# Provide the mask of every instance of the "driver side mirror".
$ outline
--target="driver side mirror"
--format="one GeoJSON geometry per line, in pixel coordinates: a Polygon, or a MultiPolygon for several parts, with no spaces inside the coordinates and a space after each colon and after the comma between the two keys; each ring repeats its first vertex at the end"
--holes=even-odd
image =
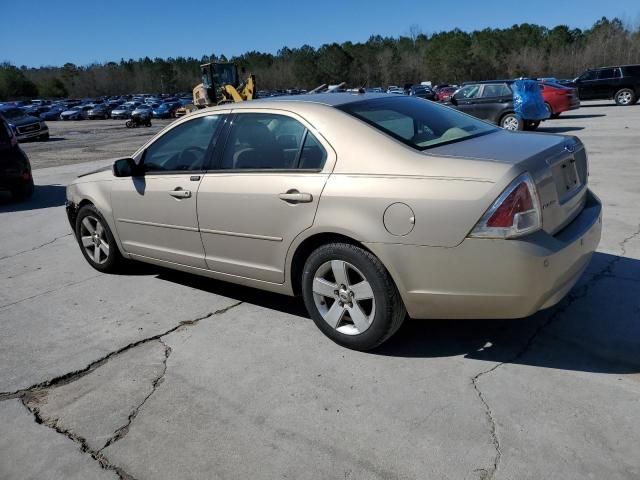
{"type": "Polygon", "coordinates": [[[449,97],[449,102],[453,105],[457,105],[458,103],[457,99],[455,94],[449,97]]]}
{"type": "Polygon", "coordinates": [[[143,168],[139,165],[131,158],[124,158],[115,161],[113,165],[113,173],[115,177],[131,177],[140,176],[144,174],[143,168]]]}

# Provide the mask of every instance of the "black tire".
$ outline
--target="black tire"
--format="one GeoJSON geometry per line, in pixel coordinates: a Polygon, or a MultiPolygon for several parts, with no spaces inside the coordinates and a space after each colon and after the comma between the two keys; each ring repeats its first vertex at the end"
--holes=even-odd
{"type": "Polygon", "coordinates": [[[131,120],[127,120],[125,124],[126,127],[128,128],[132,128],[134,126],[132,121],[131,120]]]}
{"type": "Polygon", "coordinates": [[[519,131],[523,130],[524,126],[524,122],[517,117],[514,113],[508,113],[501,118],[499,126],[505,129],[515,131],[519,131]]]}
{"type": "Polygon", "coordinates": [[[355,350],[366,351],[376,348],[391,337],[401,326],[406,316],[406,310],[397,288],[387,270],[377,258],[369,252],[357,246],[344,243],[332,243],[320,247],[311,254],[305,263],[302,275],[302,292],[305,305],[314,322],[323,333],[337,344],[355,350]],[[373,316],[369,327],[361,333],[353,334],[343,333],[337,330],[340,323],[335,328],[327,323],[318,309],[314,300],[313,285],[315,274],[323,265],[333,260],[343,261],[353,266],[370,285],[375,305],[375,311],[371,312],[373,316]]]}
{"type": "Polygon", "coordinates": [[[555,115],[551,106],[549,103],[545,102],[545,106],[549,115],[549,118],[555,118],[554,115],[555,115]]]}
{"type": "Polygon", "coordinates": [[[623,88],[616,92],[614,99],[617,105],[622,106],[627,106],[632,105],[636,103],[638,99],[635,93],[632,89],[627,88],[623,88]]]}
{"type": "Polygon", "coordinates": [[[18,201],[25,200],[29,198],[33,195],[35,187],[34,186],[34,182],[31,176],[28,181],[28,182],[12,188],[11,192],[13,199],[18,201]]]}
{"type": "Polygon", "coordinates": [[[114,237],[110,229],[108,224],[95,206],[89,204],[82,207],[77,214],[75,225],[75,234],[82,253],[89,264],[95,269],[101,272],[110,273],[118,271],[123,263],[123,258],[119,250],[114,237]],[[88,221],[93,226],[97,220],[102,226],[102,233],[99,238],[102,242],[106,241],[108,248],[108,255],[102,249],[97,261],[91,256],[83,244],[82,237],[89,233],[83,223],[86,217],[88,221]]]}
{"type": "Polygon", "coordinates": [[[551,118],[553,119],[557,119],[561,116],[561,112],[557,113],[552,114],[551,118]]]}
{"type": "Polygon", "coordinates": [[[524,122],[524,129],[527,130],[531,130],[529,131],[535,130],[538,128],[541,122],[539,121],[531,121],[529,120],[524,122]]]}

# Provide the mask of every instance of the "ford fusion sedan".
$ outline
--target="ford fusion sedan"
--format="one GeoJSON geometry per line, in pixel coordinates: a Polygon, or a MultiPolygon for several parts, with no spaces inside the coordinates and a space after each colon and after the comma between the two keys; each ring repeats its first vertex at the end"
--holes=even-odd
{"type": "Polygon", "coordinates": [[[30,140],[28,139],[48,140],[50,136],[48,127],[44,121],[39,118],[28,115],[20,108],[13,106],[0,106],[0,113],[5,119],[19,141],[30,140]]]}
{"type": "Polygon", "coordinates": [[[340,345],[359,350],[373,349],[395,333],[407,315],[414,318],[520,318],[556,304],[572,288],[588,264],[601,236],[601,203],[588,187],[587,153],[576,137],[506,131],[442,105],[403,95],[345,93],[273,98],[199,110],[169,125],[130,157],[115,161],[113,167],[79,177],[67,187],[67,212],[82,253],[95,270],[113,272],[128,258],[279,293],[302,296],[309,313],[321,331],[340,345]]]}

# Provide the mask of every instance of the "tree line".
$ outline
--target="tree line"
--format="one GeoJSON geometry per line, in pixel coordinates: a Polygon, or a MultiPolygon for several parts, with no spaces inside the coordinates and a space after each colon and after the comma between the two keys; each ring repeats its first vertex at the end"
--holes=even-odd
{"type": "Polygon", "coordinates": [[[235,61],[243,72],[256,74],[259,89],[294,88],[313,88],[319,84],[345,81],[351,86],[374,86],[401,85],[429,80],[435,83],[460,83],[464,81],[503,78],[553,76],[561,78],[571,78],[589,67],[640,62],[640,28],[627,26],[618,18],[610,19],[603,17],[590,28],[583,30],[562,25],[552,28],[526,23],[502,29],[494,28],[465,32],[458,29],[426,35],[415,25],[407,33],[398,37],[371,36],[366,42],[356,43],[351,42],[326,44],[316,48],[307,45],[297,48],[284,47],[274,54],[251,51],[231,58],[214,54],[197,59],[192,57],[130,59],[83,66],[67,63],[63,66],[17,67],[7,63],[0,64],[0,100],[40,97],[86,97],[143,92],[189,92],[199,81],[199,65],[209,61],[235,61]]]}

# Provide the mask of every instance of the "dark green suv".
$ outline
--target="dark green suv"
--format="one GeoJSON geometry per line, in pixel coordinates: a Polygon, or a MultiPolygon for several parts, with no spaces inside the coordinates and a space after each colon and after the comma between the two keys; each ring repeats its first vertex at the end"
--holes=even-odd
{"type": "Polygon", "coordinates": [[[574,80],[573,85],[577,88],[580,100],[614,99],[617,105],[626,106],[635,104],[640,97],[640,65],[622,65],[618,66],[603,67],[587,70],[574,80]]]}

